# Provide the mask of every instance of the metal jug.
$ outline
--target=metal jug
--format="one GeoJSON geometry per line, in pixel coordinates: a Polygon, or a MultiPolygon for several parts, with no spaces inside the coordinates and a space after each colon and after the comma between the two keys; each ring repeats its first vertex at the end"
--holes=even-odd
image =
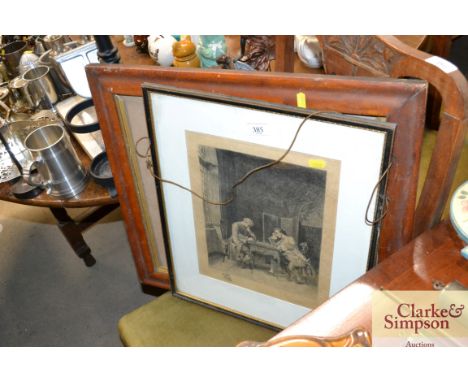
{"type": "MultiPolygon", "coordinates": [[[[49,70],[49,74],[55,86],[55,88],[60,98],[65,98],[70,95],[74,94],[70,84],[65,74],[62,70],[59,64],[55,61],[55,57],[60,54],[50,49],[42,53],[39,59],[39,65],[48,66],[50,71],[49,70]]],[[[75,49],[79,44],[75,41],[65,43],[66,49],[62,50],[65,52],[75,49]]]]}
{"type": "Polygon", "coordinates": [[[32,101],[35,108],[40,109],[46,109],[55,110],[55,103],[59,100],[52,81],[48,75],[50,69],[46,66],[38,66],[30,69],[24,73],[22,77],[28,82],[27,87],[27,91],[32,101]]]}

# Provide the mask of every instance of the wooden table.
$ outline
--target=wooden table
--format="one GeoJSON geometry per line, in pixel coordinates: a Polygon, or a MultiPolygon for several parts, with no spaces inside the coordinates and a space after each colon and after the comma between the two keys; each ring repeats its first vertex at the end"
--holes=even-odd
{"type": "MultiPolygon", "coordinates": [[[[22,204],[49,208],[56,219],[58,226],[74,251],[84,261],[87,266],[91,266],[95,264],[96,260],[91,254],[91,250],[84,240],[82,232],[98,221],[100,219],[119,206],[119,202],[118,197],[111,197],[107,189],[97,184],[91,178],[87,184],[86,188],[78,195],[70,199],[62,199],[52,198],[44,192],[34,198],[26,200],[17,199],[11,192],[11,183],[0,183],[0,200],[22,204]],[[88,213],[76,220],[72,219],[67,212],[65,208],[85,208],[87,207],[95,207],[88,213]]],[[[147,65],[154,65],[154,62],[148,54],[138,53],[134,47],[130,48],[126,48],[122,43],[123,36],[113,36],[112,39],[118,48],[122,63],[131,63],[147,65]]],[[[73,144],[81,161],[88,170],[90,167],[91,161],[87,154],[84,152],[74,139],[73,144]]],[[[79,36],[72,36],[73,39],[79,36]]]]}
{"type": "MultiPolygon", "coordinates": [[[[33,206],[48,207],[56,219],[58,226],[77,255],[82,258],[86,265],[90,266],[94,265],[96,261],[92,255],[91,250],[83,239],[82,232],[110,212],[119,206],[119,202],[117,197],[111,197],[107,189],[97,184],[90,178],[86,187],[80,194],[73,198],[69,199],[61,199],[53,198],[44,192],[32,199],[22,200],[15,197],[11,192],[11,182],[0,183],[0,200],[33,206]],[[73,220],[67,213],[66,208],[82,208],[85,207],[98,207],[78,220],[73,220]]],[[[73,141],[74,146],[79,157],[86,169],[90,168],[91,160],[85,153],[77,143],[73,141]]]]}
{"type": "Polygon", "coordinates": [[[278,334],[274,339],[290,336],[305,335],[331,337],[340,335],[358,327],[361,327],[372,333],[371,316],[371,300],[372,292],[381,288],[391,290],[432,290],[432,280],[438,280],[446,284],[456,280],[468,288],[468,261],[459,254],[464,245],[448,222],[444,221],[435,228],[424,233],[328,300],[313,311],[296,322],[278,334]]]}

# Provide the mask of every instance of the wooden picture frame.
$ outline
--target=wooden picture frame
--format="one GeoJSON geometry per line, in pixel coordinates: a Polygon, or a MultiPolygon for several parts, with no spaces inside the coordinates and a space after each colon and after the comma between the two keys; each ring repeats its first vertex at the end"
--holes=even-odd
{"type": "Polygon", "coordinates": [[[170,287],[168,274],[160,269],[153,259],[160,254],[154,254],[149,238],[152,234],[144,215],[144,201],[135,178],[135,158],[127,139],[119,114],[118,97],[128,97],[143,105],[141,84],[147,82],[215,93],[295,106],[297,92],[305,93],[308,107],[318,110],[357,115],[381,117],[397,125],[395,136],[391,168],[388,174],[387,194],[389,199],[387,212],[381,223],[379,243],[379,261],[383,260],[412,239],[419,165],[424,125],[427,83],[416,80],[374,79],[302,74],[242,72],[217,70],[182,69],[146,66],[93,64],[87,66],[86,70],[100,125],[117,189],[130,245],[140,281],[144,285],[165,288],[170,287]]]}
{"type": "Polygon", "coordinates": [[[367,271],[376,250],[376,239],[379,227],[366,224],[364,215],[379,216],[384,207],[385,185],[381,180],[389,165],[395,125],[374,119],[357,118],[331,113],[321,113],[310,117],[310,110],[246,99],[145,83],[143,89],[154,172],[157,178],[154,190],[157,194],[173,295],[220,308],[229,313],[274,327],[286,327],[367,271]],[[247,180],[244,175],[283,156],[296,133],[299,137],[280,163],[253,173],[247,180]],[[245,179],[234,192],[231,188],[240,179],[245,179]],[[376,184],[380,185],[377,195],[372,192],[376,184]],[[354,241],[353,246],[348,245],[351,237],[354,241]],[[265,215],[273,218],[265,222],[265,215]]]}

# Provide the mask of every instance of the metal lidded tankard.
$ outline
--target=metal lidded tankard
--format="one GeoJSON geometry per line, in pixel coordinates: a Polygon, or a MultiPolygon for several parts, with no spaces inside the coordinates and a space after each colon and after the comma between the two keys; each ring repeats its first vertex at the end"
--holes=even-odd
{"type": "Polygon", "coordinates": [[[88,179],[88,175],[86,170],[79,159],[71,143],[69,135],[61,125],[55,124],[49,124],[38,128],[31,132],[24,140],[24,146],[32,153],[34,160],[23,167],[23,178],[31,185],[45,188],[51,196],[59,198],[70,198],[79,194],[85,187],[88,179]],[[39,172],[34,176],[33,171],[34,167],[39,172]]]}

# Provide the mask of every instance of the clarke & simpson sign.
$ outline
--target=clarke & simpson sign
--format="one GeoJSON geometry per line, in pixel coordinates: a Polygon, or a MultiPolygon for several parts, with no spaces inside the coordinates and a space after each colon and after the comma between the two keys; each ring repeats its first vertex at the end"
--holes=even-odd
{"type": "Polygon", "coordinates": [[[373,346],[433,347],[438,346],[468,346],[468,292],[464,291],[377,291],[373,293],[372,306],[372,330],[373,346]]]}

